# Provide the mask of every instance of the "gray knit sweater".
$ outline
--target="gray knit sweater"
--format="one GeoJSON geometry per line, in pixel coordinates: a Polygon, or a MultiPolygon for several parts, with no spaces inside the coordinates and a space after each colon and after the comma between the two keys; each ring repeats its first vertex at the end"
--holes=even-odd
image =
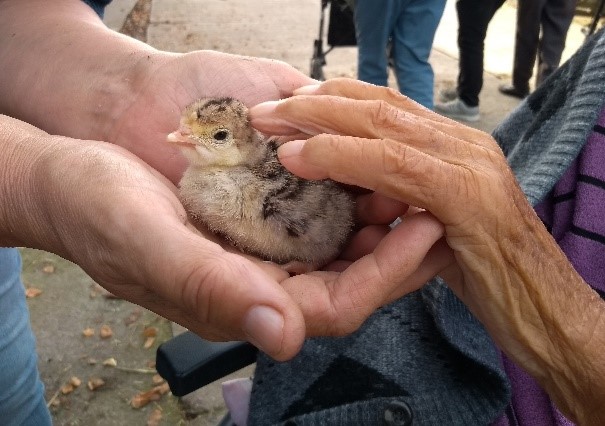
{"type": "MultiPolygon", "coordinates": [[[[290,362],[278,363],[264,356],[259,356],[252,394],[249,423],[253,425],[287,424],[292,425],[347,425],[408,424],[421,425],[486,425],[500,417],[508,405],[510,390],[506,376],[501,367],[499,352],[481,325],[441,280],[436,279],[423,288],[378,311],[353,335],[341,338],[322,338],[308,339],[299,355],[290,362]]],[[[534,205],[544,198],[582,148],[603,105],[605,80],[605,37],[601,31],[525,101],[494,132],[530,202],[534,205]]]]}

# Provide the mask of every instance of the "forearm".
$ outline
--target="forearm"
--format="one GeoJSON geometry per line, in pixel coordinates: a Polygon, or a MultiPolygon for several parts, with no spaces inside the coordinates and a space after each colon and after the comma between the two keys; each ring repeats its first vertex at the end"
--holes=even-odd
{"type": "MultiPolygon", "coordinates": [[[[474,287],[479,293],[472,299],[492,301],[483,306],[479,303],[474,309],[501,348],[522,367],[535,377],[563,412],[580,424],[603,424],[605,420],[605,381],[605,356],[603,352],[605,345],[605,303],[586,283],[578,274],[535,215],[528,207],[523,220],[511,221],[517,227],[485,244],[484,258],[464,263],[479,265],[476,271],[478,280],[487,284],[474,287]]],[[[507,228],[501,224],[500,229],[507,228]]]]}
{"type": "Polygon", "coordinates": [[[144,68],[141,64],[153,50],[150,46],[110,30],[86,4],[79,0],[2,0],[0,4],[0,106],[0,112],[33,124],[50,133],[88,139],[109,140],[112,126],[127,107],[130,100],[139,89],[135,84],[140,84],[140,79],[134,76],[144,68]]]}
{"type": "Polygon", "coordinates": [[[40,189],[35,180],[35,171],[40,163],[44,162],[47,157],[52,156],[56,146],[52,137],[40,130],[23,122],[0,114],[0,246],[26,246],[49,250],[49,235],[53,227],[51,223],[46,216],[46,206],[38,202],[40,189]]]}

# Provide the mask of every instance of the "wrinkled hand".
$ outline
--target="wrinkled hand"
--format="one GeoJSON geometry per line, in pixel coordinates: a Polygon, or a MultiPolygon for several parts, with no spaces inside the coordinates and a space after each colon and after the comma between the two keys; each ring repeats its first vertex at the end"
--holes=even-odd
{"type": "Polygon", "coordinates": [[[246,57],[211,51],[197,51],[185,54],[176,54],[154,51],[141,60],[137,66],[142,70],[136,73],[137,81],[132,84],[137,87],[137,95],[123,107],[124,111],[108,135],[107,141],[123,146],[141,158],[169,178],[173,183],[177,183],[186,166],[183,156],[173,145],[166,143],[166,136],[177,128],[182,110],[194,100],[204,97],[235,97],[250,106],[263,101],[276,100],[290,96],[295,88],[315,82],[285,63],[274,60],[246,57]]]}
{"type": "MultiPolygon", "coordinates": [[[[251,110],[252,124],[262,131],[278,134],[305,133],[312,137],[308,140],[285,143],[279,150],[280,161],[292,172],[305,178],[316,179],[331,178],[338,181],[367,188],[385,196],[427,210],[444,225],[446,246],[437,250],[441,260],[431,259],[432,265],[441,265],[442,269],[434,271],[444,277],[455,292],[484,321],[494,313],[482,312],[494,308],[483,303],[499,286],[490,287],[483,284],[493,280],[494,269],[510,275],[511,263],[519,262],[522,255],[514,250],[502,250],[502,246],[523,240],[528,233],[544,239],[546,245],[554,245],[524,197],[496,142],[489,135],[435,114],[394,91],[350,80],[329,80],[320,86],[303,88],[296,94],[314,96],[296,96],[284,101],[259,105],[251,110]]],[[[400,295],[409,290],[405,286],[400,295]]]]}
{"type": "MultiPolygon", "coordinates": [[[[349,80],[331,80],[319,86],[302,88],[295,93],[302,95],[276,103],[261,104],[251,110],[252,124],[263,131],[280,134],[306,133],[311,138],[286,143],[279,148],[280,161],[293,172],[305,178],[317,179],[328,178],[369,189],[376,193],[426,210],[444,226],[444,238],[430,249],[421,265],[435,270],[484,325],[501,349],[536,379],[566,416],[580,424],[602,424],[605,417],[602,403],[605,397],[602,348],[605,343],[605,302],[579,275],[531,208],[497,144],[489,135],[435,114],[394,91],[349,80]]],[[[401,274],[400,294],[404,294],[412,283],[409,276],[401,274]]],[[[402,226],[414,218],[418,214],[404,217],[402,226]]],[[[388,257],[396,264],[398,256],[389,252],[388,257]]]]}

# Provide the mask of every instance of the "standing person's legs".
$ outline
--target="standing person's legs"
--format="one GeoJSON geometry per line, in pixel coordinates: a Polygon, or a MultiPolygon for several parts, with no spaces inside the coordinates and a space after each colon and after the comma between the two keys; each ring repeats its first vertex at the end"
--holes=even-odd
{"type": "Polygon", "coordinates": [[[51,418],[44,399],[44,389],[38,373],[35,340],[29,321],[29,315],[24,292],[24,288],[20,280],[21,266],[20,255],[16,249],[0,248],[0,422],[4,425],[21,425],[42,426],[51,425],[51,418]]]}
{"type": "Polygon", "coordinates": [[[540,41],[538,55],[538,73],[536,81],[536,85],[538,85],[559,66],[564,48],[568,31],[574,16],[576,5],[576,0],[548,0],[543,10],[541,19],[542,27],[542,37],[540,41]]]}
{"type": "Polygon", "coordinates": [[[459,25],[458,32],[459,64],[459,69],[457,89],[458,97],[468,106],[479,106],[479,96],[483,83],[484,61],[484,43],[489,23],[498,9],[502,6],[505,0],[458,0],[456,4],[459,25]]]}
{"type": "Polygon", "coordinates": [[[434,73],[429,61],[435,33],[445,6],[445,0],[411,0],[406,2],[402,1],[402,10],[397,19],[393,32],[393,55],[398,85],[401,92],[412,99],[428,108],[433,108],[434,73]]]}
{"type": "Polygon", "coordinates": [[[545,5],[546,0],[518,0],[517,21],[515,41],[512,81],[513,86],[520,91],[529,92],[529,82],[531,78],[536,59],[539,42],[540,32],[540,23],[542,11],[545,5]]]}
{"type": "Polygon", "coordinates": [[[357,0],[355,8],[355,21],[358,50],[358,78],[363,81],[382,86],[387,86],[388,78],[388,73],[386,51],[386,47],[391,33],[394,9],[400,0],[357,0]]]}

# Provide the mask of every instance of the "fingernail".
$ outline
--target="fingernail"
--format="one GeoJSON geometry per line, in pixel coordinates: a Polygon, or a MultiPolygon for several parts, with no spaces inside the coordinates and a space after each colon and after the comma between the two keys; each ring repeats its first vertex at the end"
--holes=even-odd
{"type": "Polygon", "coordinates": [[[306,142],[305,140],[293,140],[295,141],[290,141],[283,144],[279,147],[277,151],[279,159],[283,159],[300,155],[300,153],[306,142]]]}
{"type": "Polygon", "coordinates": [[[249,109],[249,115],[252,119],[255,118],[268,116],[274,113],[276,108],[280,101],[267,101],[261,103],[254,106],[249,109]]]}
{"type": "Polygon", "coordinates": [[[294,90],[293,93],[295,95],[311,95],[315,94],[318,90],[320,86],[320,84],[314,84],[310,85],[306,85],[294,90]]]}
{"type": "Polygon", "coordinates": [[[261,305],[253,307],[246,315],[243,326],[243,330],[249,341],[251,343],[262,351],[269,354],[275,354],[279,353],[282,347],[283,337],[284,320],[281,314],[271,307],[261,305]]]}

